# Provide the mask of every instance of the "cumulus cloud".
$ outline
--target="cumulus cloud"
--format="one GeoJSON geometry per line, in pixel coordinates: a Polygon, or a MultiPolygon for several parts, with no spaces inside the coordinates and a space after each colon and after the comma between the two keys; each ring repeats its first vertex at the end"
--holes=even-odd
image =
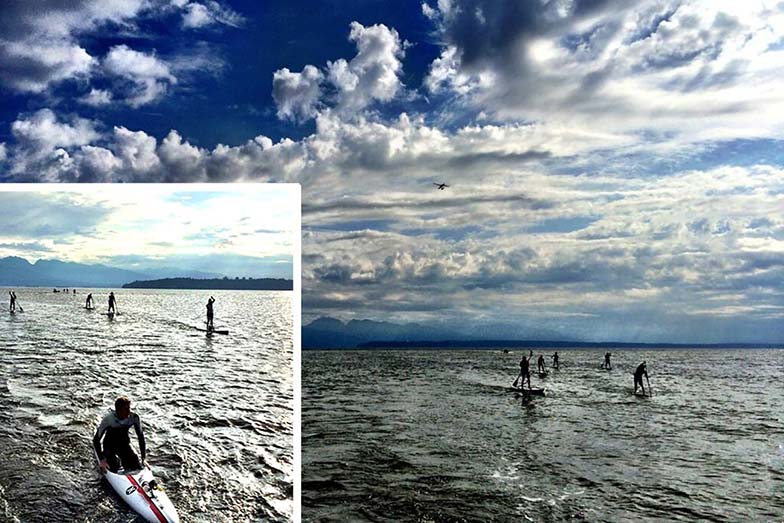
{"type": "Polygon", "coordinates": [[[30,115],[12,123],[11,130],[17,143],[21,148],[38,153],[45,153],[61,147],[66,148],[88,144],[99,138],[100,134],[96,130],[95,122],[77,117],[71,118],[70,122],[61,122],[51,109],[42,109],[30,115]]]}
{"type": "Polygon", "coordinates": [[[321,95],[321,89],[320,85],[323,80],[324,76],[317,68],[311,65],[306,65],[301,72],[291,72],[287,67],[274,72],[273,79],[273,90],[272,94],[277,107],[277,114],[279,118],[298,119],[306,120],[316,116],[318,105],[321,95]]]}
{"type": "Polygon", "coordinates": [[[111,48],[103,62],[103,66],[107,72],[128,81],[130,85],[126,99],[132,107],[137,107],[154,101],[165,93],[170,85],[175,84],[177,80],[172,73],[168,64],[154,55],[144,53],[131,49],[125,45],[119,45],[111,48]]]}
{"type": "Polygon", "coordinates": [[[343,58],[327,63],[324,72],[312,65],[306,65],[299,74],[284,67],[273,74],[273,95],[279,117],[304,120],[317,116],[323,108],[327,107],[345,117],[349,117],[363,110],[373,103],[391,101],[403,88],[401,80],[404,45],[397,31],[380,24],[367,27],[352,21],[348,39],[356,43],[357,53],[349,62],[343,58]],[[322,85],[326,79],[332,91],[328,95],[322,85]]]}

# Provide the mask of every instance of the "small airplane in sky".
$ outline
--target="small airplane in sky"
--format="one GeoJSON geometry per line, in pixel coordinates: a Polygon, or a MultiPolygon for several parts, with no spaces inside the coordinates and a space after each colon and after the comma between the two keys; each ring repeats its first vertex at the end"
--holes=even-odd
{"type": "Polygon", "coordinates": [[[437,183],[433,182],[433,185],[437,187],[438,187],[439,190],[444,190],[444,189],[449,187],[450,186],[445,183],[437,183]]]}

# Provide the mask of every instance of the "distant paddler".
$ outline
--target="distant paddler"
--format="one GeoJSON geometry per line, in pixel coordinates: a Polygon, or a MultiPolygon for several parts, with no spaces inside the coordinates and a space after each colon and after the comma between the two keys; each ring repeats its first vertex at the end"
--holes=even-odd
{"type": "Polygon", "coordinates": [[[517,387],[518,381],[522,377],[522,381],[520,384],[520,388],[524,388],[524,385],[527,379],[528,384],[528,388],[531,389],[530,374],[529,369],[530,365],[530,361],[533,357],[533,353],[531,349],[527,358],[524,354],[520,362],[520,373],[517,379],[513,382],[513,387],[517,387]]]}
{"type": "Polygon", "coordinates": [[[14,291],[9,291],[10,300],[9,311],[13,313],[16,309],[16,303],[17,299],[14,291]]]}
{"type": "Polygon", "coordinates": [[[612,367],[610,362],[611,354],[610,352],[606,352],[604,356],[604,362],[601,367],[601,368],[605,369],[610,370],[612,367]]]}
{"type": "Polygon", "coordinates": [[[557,370],[559,369],[559,356],[557,350],[551,357],[553,360],[553,368],[557,370]]]}
{"type": "Polygon", "coordinates": [[[94,304],[93,300],[92,293],[89,293],[86,299],[86,301],[85,308],[90,309],[94,308],[94,304]]]}
{"type": "Polygon", "coordinates": [[[146,446],[139,415],[131,411],[131,400],[124,396],[116,398],[114,410],[109,410],[104,416],[97,429],[93,439],[93,445],[99,461],[99,465],[103,473],[109,470],[116,473],[120,466],[127,471],[133,471],[141,469],[146,455],[146,446]],[[130,445],[129,430],[132,426],[135,430],[138,440],[141,462],[130,445]]]}
{"type": "Polygon", "coordinates": [[[545,362],[544,355],[540,354],[537,361],[538,371],[540,375],[544,374],[548,374],[547,373],[545,366],[545,362]]]}
{"type": "Polygon", "coordinates": [[[108,302],[108,313],[111,314],[115,314],[116,312],[116,299],[114,295],[113,291],[110,291],[108,302]]]}
{"type": "MultiPolygon", "coordinates": [[[[643,395],[645,395],[645,388],[643,384],[642,378],[644,375],[649,384],[646,362],[644,360],[636,369],[634,373],[634,394],[637,394],[638,385],[640,387],[643,395]]],[[[650,390],[650,383],[649,388],[650,390]]]]}
{"type": "Polygon", "coordinates": [[[213,331],[214,329],[214,317],[213,304],[215,301],[214,297],[210,296],[206,305],[207,313],[207,321],[206,323],[208,332],[213,331]]]}

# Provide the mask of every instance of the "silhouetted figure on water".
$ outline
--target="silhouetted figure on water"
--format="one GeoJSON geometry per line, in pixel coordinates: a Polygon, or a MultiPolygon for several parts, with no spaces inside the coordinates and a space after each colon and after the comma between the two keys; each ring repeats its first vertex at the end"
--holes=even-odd
{"type": "Polygon", "coordinates": [[[559,356],[557,350],[551,357],[553,360],[553,368],[557,370],[559,369],[559,356]]]}
{"type": "Polygon", "coordinates": [[[543,355],[540,355],[537,361],[538,371],[541,374],[547,374],[547,372],[545,366],[545,360],[543,355]]]}
{"type": "Polygon", "coordinates": [[[604,362],[601,367],[601,368],[610,370],[612,367],[610,362],[611,354],[610,352],[606,352],[604,356],[604,362]]]}
{"type": "Polygon", "coordinates": [[[215,301],[214,297],[211,296],[208,300],[206,307],[207,309],[207,320],[206,324],[207,326],[207,330],[210,331],[214,330],[214,317],[213,304],[215,301]]]}
{"type": "Polygon", "coordinates": [[[86,299],[86,301],[85,308],[90,309],[94,308],[92,293],[89,293],[86,299]]]}
{"type": "Polygon", "coordinates": [[[114,314],[116,311],[116,299],[114,295],[113,291],[109,293],[108,312],[114,314]]]}
{"type": "Polygon", "coordinates": [[[642,379],[644,375],[647,381],[648,379],[646,362],[644,360],[636,369],[634,373],[634,394],[637,394],[638,385],[642,391],[642,395],[646,394],[644,385],[642,379]]]}
{"type": "Polygon", "coordinates": [[[17,299],[14,291],[9,291],[10,301],[9,309],[11,313],[16,311],[16,301],[17,299]]]}
{"type": "Polygon", "coordinates": [[[520,374],[513,384],[513,387],[517,387],[518,380],[522,377],[522,381],[520,384],[520,388],[524,388],[524,385],[527,379],[529,389],[531,388],[530,375],[530,361],[533,357],[533,353],[531,350],[527,358],[524,354],[520,362],[520,374]]]}

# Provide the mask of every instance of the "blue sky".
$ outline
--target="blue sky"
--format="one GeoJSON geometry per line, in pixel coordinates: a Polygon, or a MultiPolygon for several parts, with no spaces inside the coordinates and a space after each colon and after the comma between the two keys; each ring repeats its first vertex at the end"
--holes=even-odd
{"type": "Polygon", "coordinates": [[[475,327],[509,337],[538,335],[600,341],[784,341],[784,217],[784,7],[777,2],[714,0],[433,0],[410,2],[236,2],[205,0],[126,0],[110,1],[4,2],[0,10],[0,180],[22,182],[297,182],[303,185],[303,321],[322,316],[475,327]],[[451,184],[445,192],[431,186],[437,180],[451,184]]]}

